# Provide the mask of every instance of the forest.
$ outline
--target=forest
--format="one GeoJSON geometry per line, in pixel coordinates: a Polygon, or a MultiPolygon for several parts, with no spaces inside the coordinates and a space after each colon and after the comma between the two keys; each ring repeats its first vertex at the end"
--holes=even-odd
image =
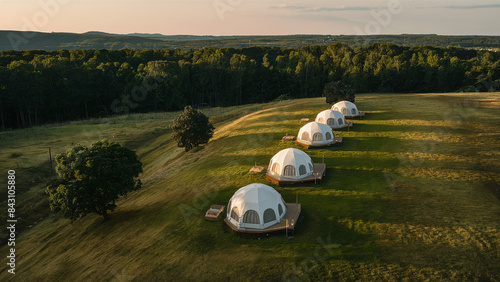
{"type": "Polygon", "coordinates": [[[163,49],[158,50],[108,49],[41,51],[0,51],[0,107],[1,129],[5,130],[66,121],[139,112],[172,111],[181,109],[188,104],[196,107],[217,106],[227,106],[266,102],[280,99],[314,97],[322,96],[324,85],[332,81],[341,81],[352,86],[358,93],[377,92],[394,92],[413,93],[417,92],[492,91],[500,87],[500,52],[449,47],[416,46],[412,47],[378,43],[367,46],[351,46],[347,44],[336,43],[329,45],[307,46],[295,49],[274,47],[220,48],[209,47],[197,50],[163,49]]]}

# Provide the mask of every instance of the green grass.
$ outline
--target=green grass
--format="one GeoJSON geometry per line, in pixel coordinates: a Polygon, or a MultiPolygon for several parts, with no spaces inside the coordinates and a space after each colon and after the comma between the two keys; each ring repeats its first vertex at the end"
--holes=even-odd
{"type": "MultiPolygon", "coordinates": [[[[16,280],[117,280],[131,278],[138,280],[214,280],[218,279],[269,280],[295,279],[328,280],[452,280],[497,280],[500,275],[500,173],[499,152],[500,119],[497,115],[500,93],[475,94],[426,94],[358,95],[357,106],[368,114],[364,120],[355,120],[354,130],[334,132],[345,137],[344,146],[305,151],[317,162],[325,161],[328,173],[322,183],[296,187],[276,187],[262,175],[251,175],[247,172],[255,164],[267,165],[271,157],[281,149],[298,146],[292,143],[281,143],[281,136],[297,134],[303,117],[314,119],[316,113],[327,108],[323,98],[294,100],[263,104],[205,110],[217,129],[214,138],[205,146],[186,153],[171,141],[169,125],[177,113],[131,115],[126,117],[83,121],[55,127],[43,127],[0,133],[0,168],[4,171],[16,167],[19,182],[19,208],[24,215],[23,224],[33,226],[18,236],[16,280]],[[76,143],[86,144],[106,137],[135,149],[144,165],[143,188],[120,200],[109,222],[91,214],[73,223],[56,215],[49,215],[47,201],[41,184],[52,176],[48,162],[48,146],[54,154],[63,152],[76,143]],[[304,218],[297,227],[295,238],[287,240],[284,235],[255,240],[237,238],[222,222],[206,222],[202,215],[211,204],[226,204],[236,189],[254,182],[261,182],[275,187],[289,203],[297,198],[302,205],[304,218]]],[[[0,280],[12,279],[1,265],[0,280]]],[[[5,245],[0,253],[8,254],[5,245]]]]}

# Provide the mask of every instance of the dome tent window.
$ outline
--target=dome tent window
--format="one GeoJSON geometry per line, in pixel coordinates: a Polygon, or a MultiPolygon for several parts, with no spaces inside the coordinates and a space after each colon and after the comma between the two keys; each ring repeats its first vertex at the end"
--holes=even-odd
{"type": "Polygon", "coordinates": [[[270,208],[266,209],[263,216],[264,220],[264,224],[274,221],[276,221],[276,214],[274,210],[270,208]]]}
{"type": "Polygon", "coordinates": [[[296,176],[296,171],[295,167],[291,165],[287,165],[286,167],[285,165],[284,172],[284,176],[296,176]]]}
{"type": "Polygon", "coordinates": [[[231,218],[232,218],[237,221],[239,221],[238,209],[239,208],[235,207],[231,210],[231,218]]]}
{"type": "Polygon", "coordinates": [[[301,139],[305,141],[310,141],[310,137],[308,132],[303,132],[302,135],[301,139]]]}
{"type": "Polygon", "coordinates": [[[317,120],[317,122],[322,123],[324,123],[324,119],[325,118],[321,117],[317,120]]]}
{"type": "Polygon", "coordinates": [[[243,223],[254,224],[260,224],[260,221],[259,216],[257,212],[253,210],[250,210],[246,211],[243,217],[243,223]]]}
{"type": "Polygon", "coordinates": [[[313,136],[313,141],[323,141],[323,137],[322,133],[315,133],[313,136]]]}
{"type": "MultiPolygon", "coordinates": [[[[327,121],[327,125],[334,125],[335,124],[335,120],[333,118],[329,118],[327,121]]],[[[321,123],[323,122],[319,121],[317,121],[321,123]]]]}
{"type": "Polygon", "coordinates": [[[280,167],[279,163],[274,163],[272,167],[271,171],[278,174],[280,173],[280,167]]]}
{"type": "Polygon", "coordinates": [[[313,166],[310,162],[309,164],[310,170],[313,171],[313,166]]]}
{"type": "Polygon", "coordinates": [[[228,204],[227,211],[227,217],[230,217],[231,213],[231,199],[228,204]]]}
{"type": "Polygon", "coordinates": [[[343,125],[343,119],[341,118],[338,119],[338,124],[341,125],[343,125]]]}
{"type": "Polygon", "coordinates": [[[281,205],[282,204],[278,204],[278,210],[280,217],[283,213],[283,209],[281,205]]]}
{"type": "Polygon", "coordinates": [[[331,134],[328,132],[325,134],[326,140],[331,140],[332,138],[331,134]]]}
{"type": "Polygon", "coordinates": [[[351,110],[351,114],[354,115],[358,114],[356,113],[356,109],[352,108],[351,110]]]}
{"type": "Polygon", "coordinates": [[[342,110],[341,111],[344,116],[348,115],[347,114],[347,109],[346,108],[342,108],[342,110]]]}
{"type": "Polygon", "coordinates": [[[307,174],[306,166],[304,165],[300,165],[299,169],[299,173],[300,175],[304,175],[307,174]]]}

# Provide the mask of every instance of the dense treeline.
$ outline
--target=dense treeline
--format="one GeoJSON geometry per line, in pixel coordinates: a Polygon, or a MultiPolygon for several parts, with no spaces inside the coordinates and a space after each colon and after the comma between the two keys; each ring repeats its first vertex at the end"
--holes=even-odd
{"type": "Polygon", "coordinates": [[[462,89],[488,91],[495,87],[500,80],[500,53],[480,50],[469,50],[460,48],[408,47],[386,44],[375,44],[365,47],[334,44],[327,46],[311,46],[295,49],[256,47],[237,49],[206,48],[197,50],[110,50],[8,51],[0,52],[0,116],[2,129],[16,128],[69,120],[134,112],[165,111],[178,110],[187,105],[227,106],[269,101],[282,97],[316,97],[322,95],[325,83],[340,80],[353,86],[359,92],[435,92],[458,91],[462,89]]]}

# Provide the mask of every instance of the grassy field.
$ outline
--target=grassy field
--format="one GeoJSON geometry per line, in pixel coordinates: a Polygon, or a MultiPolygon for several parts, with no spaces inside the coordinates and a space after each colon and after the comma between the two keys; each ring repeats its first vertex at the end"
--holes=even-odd
{"type": "MultiPolygon", "coordinates": [[[[500,116],[500,93],[474,93],[470,94],[424,94],[358,95],[357,108],[368,113],[365,119],[356,121],[352,131],[334,132],[345,137],[343,146],[305,151],[316,161],[327,163],[327,174],[322,184],[284,188],[273,185],[262,175],[249,175],[248,170],[255,164],[267,165],[271,157],[281,149],[298,146],[292,143],[281,143],[281,136],[297,134],[303,117],[314,119],[316,113],[327,108],[323,98],[295,100],[239,107],[204,110],[218,130],[208,145],[186,153],[172,142],[168,126],[177,113],[131,115],[110,119],[84,121],[51,127],[43,127],[0,133],[0,168],[4,173],[13,168],[17,170],[19,201],[18,207],[25,225],[33,225],[17,237],[17,264],[15,277],[6,272],[6,263],[0,265],[0,280],[30,281],[35,280],[213,280],[399,280],[407,278],[418,280],[500,280],[500,116]],[[50,214],[42,183],[52,175],[48,161],[48,147],[54,154],[63,152],[76,143],[86,144],[106,137],[136,150],[144,165],[143,188],[120,200],[109,221],[105,222],[99,216],[89,215],[75,222],[50,214]],[[222,222],[206,222],[202,215],[211,204],[225,204],[237,189],[254,181],[274,186],[289,203],[297,200],[302,204],[304,219],[298,224],[294,239],[277,236],[256,240],[237,238],[222,222]]],[[[0,251],[3,257],[9,254],[5,245],[0,251]]]]}

